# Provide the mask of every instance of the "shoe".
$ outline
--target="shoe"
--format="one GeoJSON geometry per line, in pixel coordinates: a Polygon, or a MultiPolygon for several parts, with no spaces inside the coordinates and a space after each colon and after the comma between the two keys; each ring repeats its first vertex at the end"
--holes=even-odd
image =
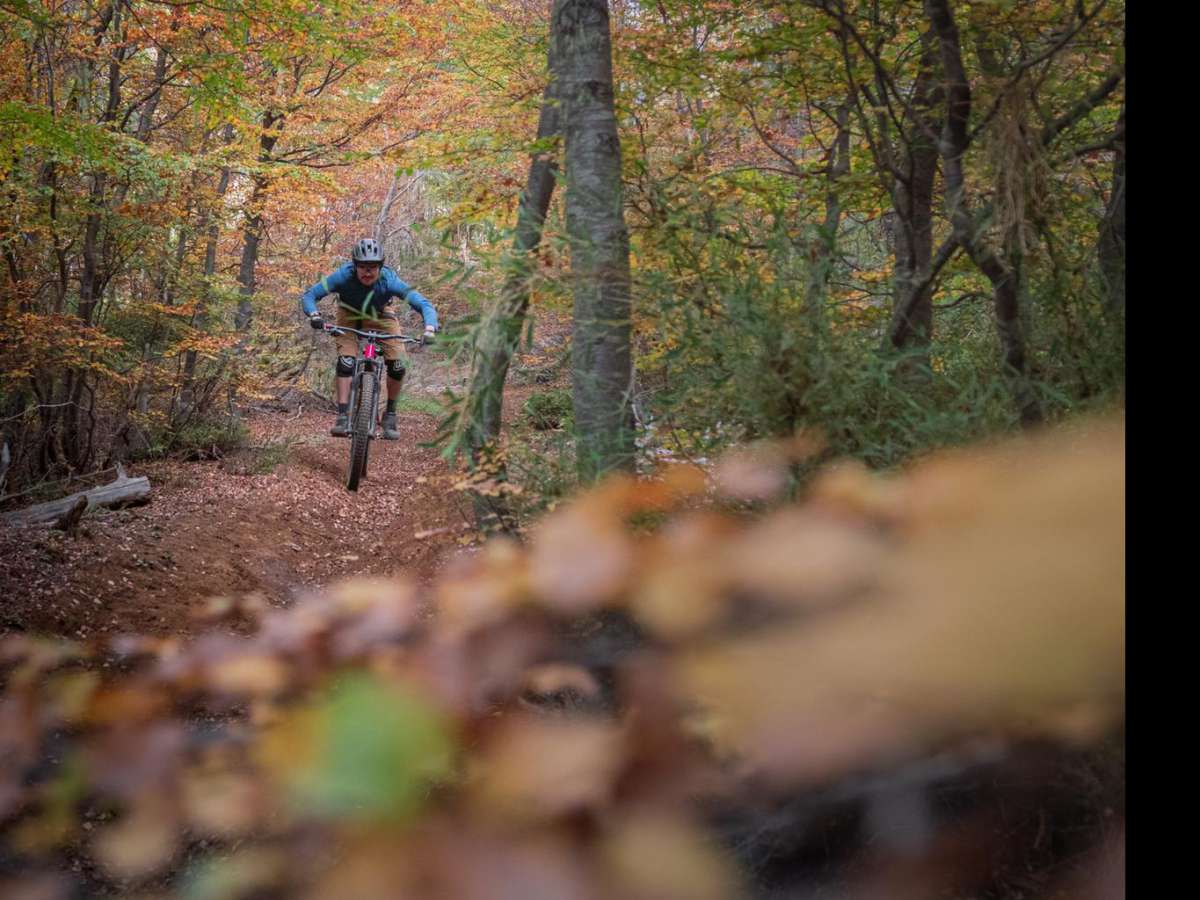
{"type": "Polygon", "coordinates": [[[330,430],[331,436],[347,436],[350,430],[349,425],[349,417],[348,413],[338,413],[334,424],[330,430]]]}
{"type": "Polygon", "coordinates": [[[383,438],[387,440],[399,440],[400,434],[397,428],[397,417],[395,412],[386,414],[383,420],[383,438]]]}

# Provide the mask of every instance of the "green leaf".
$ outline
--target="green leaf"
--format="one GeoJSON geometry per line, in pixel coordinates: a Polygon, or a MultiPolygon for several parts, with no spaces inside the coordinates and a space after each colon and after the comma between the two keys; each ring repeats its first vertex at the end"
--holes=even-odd
{"type": "Polygon", "coordinates": [[[317,746],[310,765],[301,770],[295,783],[297,801],[305,810],[332,816],[403,819],[418,811],[434,782],[447,778],[451,770],[453,744],[440,717],[418,698],[369,676],[355,675],[338,682],[328,699],[315,710],[313,738],[317,746]]]}

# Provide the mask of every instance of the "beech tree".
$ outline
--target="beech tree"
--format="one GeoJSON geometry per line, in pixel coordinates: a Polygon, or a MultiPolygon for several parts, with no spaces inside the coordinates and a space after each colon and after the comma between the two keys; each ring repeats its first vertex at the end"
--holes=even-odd
{"type": "MultiPolygon", "coordinates": [[[[487,313],[475,337],[469,386],[460,427],[464,431],[472,465],[480,465],[499,439],[504,385],[514,353],[519,345],[528,310],[534,256],[541,242],[544,223],[558,175],[557,146],[561,128],[561,118],[558,97],[558,74],[557,41],[549,41],[547,66],[548,82],[543,94],[533,153],[525,187],[519,198],[517,220],[511,248],[504,257],[504,280],[500,295],[487,313]]],[[[511,518],[502,491],[476,495],[477,512],[481,527],[508,526],[511,518]]],[[[499,484],[506,480],[502,456],[495,454],[487,461],[494,469],[493,476],[499,484]]]]}
{"type": "MultiPolygon", "coordinates": [[[[1037,425],[1045,418],[1041,403],[1029,382],[1028,338],[1024,306],[1026,236],[1035,214],[1025,206],[1035,189],[1029,182],[1041,176],[1040,157],[1058,137],[1097,107],[1123,82],[1123,65],[1119,65],[1102,82],[1037,131],[1020,116],[1019,110],[1026,102],[1024,81],[1030,69],[1061,52],[1073,35],[1083,29],[1104,7],[1103,1],[1089,11],[1079,4],[1060,32],[1048,35],[1038,44],[1022,49],[1018,60],[1007,66],[990,43],[995,33],[975,27],[981,64],[990,75],[1007,79],[1006,89],[999,94],[984,120],[1004,119],[1008,104],[1009,137],[1001,149],[1000,182],[996,203],[1001,206],[1000,247],[996,246],[983,230],[989,216],[974,209],[966,184],[966,156],[981,126],[972,127],[972,80],[964,63],[960,30],[948,0],[925,0],[925,12],[937,37],[944,84],[945,121],[939,144],[943,172],[946,209],[955,239],[991,284],[1004,373],[1009,378],[1022,424],[1037,425]]],[[[1123,184],[1123,159],[1118,167],[1123,184]]]]}
{"type": "Polygon", "coordinates": [[[1124,312],[1126,267],[1125,262],[1125,176],[1126,170],[1125,147],[1125,104],[1123,100],[1114,134],[1110,141],[1114,158],[1110,192],[1101,223],[1098,240],[1098,256],[1103,279],[1107,304],[1111,310],[1124,312]]]}
{"type": "Polygon", "coordinates": [[[573,298],[572,380],[576,424],[578,469],[581,479],[589,482],[613,470],[633,468],[634,462],[629,241],[622,205],[621,148],[615,115],[609,13],[605,0],[559,0],[555,5],[552,20],[554,51],[561,64],[559,87],[562,102],[566,179],[566,225],[571,251],[570,279],[573,298]]]}

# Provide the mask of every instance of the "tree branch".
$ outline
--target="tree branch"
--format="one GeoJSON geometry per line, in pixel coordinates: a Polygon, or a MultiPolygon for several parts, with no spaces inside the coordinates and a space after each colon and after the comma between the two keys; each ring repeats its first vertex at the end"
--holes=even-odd
{"type": "Polygon", "coordinates": [[[1063,132],[1085,117],[1115,91],[1124,78],[1125,69],[1123,64],[1112,72],[1109,77],[1090,93],[1079,101],[1069,110],[1044,128],[1040,138],[1043,148],[1047,147],[1063,132]]]}

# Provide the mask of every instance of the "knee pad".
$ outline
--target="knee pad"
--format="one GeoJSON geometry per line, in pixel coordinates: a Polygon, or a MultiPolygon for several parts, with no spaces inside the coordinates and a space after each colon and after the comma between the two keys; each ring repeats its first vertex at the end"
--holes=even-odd
{"type": "Polygon", "coordinates": [[[339,356],[336,361],[335,368],[337,376],[342,377],[348,377],[353,375],[355,367],[355,357],[351,356],[339,356]]]}
{"type": "Polygon", "coordinates": [[[406,369],[402,360],[391,360],[387,362],[388,377],[397,381],[402,381],[406,373],[406,369]]]}

